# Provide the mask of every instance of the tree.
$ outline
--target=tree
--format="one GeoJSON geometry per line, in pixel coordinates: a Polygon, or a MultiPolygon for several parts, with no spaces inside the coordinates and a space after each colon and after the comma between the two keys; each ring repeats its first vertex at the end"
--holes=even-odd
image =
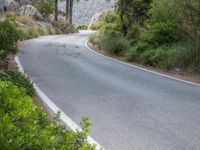
{"type": "Polygon", "coordinates": [[[69,13],[70,7],[69,9],[70,5],[70,0],[66,0],[66,19],[69,20],[69,13]]]}
{"type": "Polygon", "coordinates": [[[127,34],[130,27],[132,27],[133,24],[138,21],[142,21],[144,19],[148,17],[148,12],[150,8],[150,5],[152,0],[118,0],[116,4],[116,8],[118,15],[119,13],[121,24],[121,30],[124,35],[126,35],[127,34]]]}
{"type": "Polygon", "coordinates": [[[58,0],[55,0],[55,21],[58,21],[58,0]]]}
{"type": "Polygon", "coordinates": [[[192,44],[190,54],[192,53],[194,54],[192,59],[193,69],[192,71],[196,71],[196,70],[200,71],[200,1],[198,0],[177,0],[178,2],[177,6],[178,4],[181,14],[181,21],[183,28],[185,28],[188,36],[189,34],[189,42],[192,44]]]}
{"type": "Polygon", "coordinates": [[[72,21],[73,13],[73,0],[66,0],[66,19],[70,22],[68,23],[72,24],[73,20],[72,21]]]}
{"type": "Polygon", "coordinates": [[[72,21],[73,11],[73,0],[70,0],[70,12],[69,10],[70,14],[69,19],[69,23],[72,24],[73,19],[72,21]]]}

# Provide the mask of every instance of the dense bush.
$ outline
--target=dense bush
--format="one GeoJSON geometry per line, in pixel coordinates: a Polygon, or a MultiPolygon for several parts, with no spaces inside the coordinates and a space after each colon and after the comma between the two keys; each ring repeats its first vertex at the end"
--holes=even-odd
{"type": "Polygon", "coordinates": [[[200,72],[200,16],[199,18],[200,10],[200,1],[190,0],[146,0],[148,1],[140,0],[117,0],[115,7],[115,9],[104,15],[103,19],[99,22],[98,26],[101,34],[91,35],[90,41],[98,47],[115,54],[123,53],[126,61],[135,61],[160,68],[171,69],[178,68],[192,72],[200,72]],[[132,48],[129,48],[129,43],[132,48]]]}
{"type": "Polygon", "coordinates": [[[6,70],[8,71],[0,72],[0,80],[5,81],[11,81],[11,82],[19,87],[24,88],[24,89],[27,95],[28,94],[30,96],[34,96],[34,91],[33,84],[28,77],[24,74],[18,71],[6,70]]]}
{"type": "Polygon", "coordinates": [[[172,51],[172,61],[175,67],[178,67],[182,69],[186,70],[190,72],[200,72],[200,44],[200,40],[192,40],[194,41],[188,40],[190,41],[185,41],[177,44],[175,45],[172,51]],[[199,46],[197,46],[198,44],[199,46]]]}
{"type": "Polygon", "coordinates": [[[177,29],[177,25],[172,22],[159,22],[161,23],[156,23],[154,24],[144,31],[143,32],[141,35],[140,40],[146,42],[155,46],[156,47],[165,44],[171,44],[177,42],[179,38],[178,35],[177,29]]]}
{"type": "Polygon", "coordinates": [[[101,48],[106,51],[112,53],[117,54],[121,54],[130,48],[130,44],[128,40],[124,37],[122,36],[118,33],[110,31],[106,31],[102,34],[104,34],[103,37],[101,45],[101,48]]]}
{"type": "Polygon", "coordinates": [[[135,45],[139,40],[141,32],[140,29],[140,25],[138,24],[133,24],[131,28],[130,26],[130,30],[129,28],[127,35],[126,34],[126,38],[130,41],[131,45],[135,45]]]}
{"type": "Polygon", "coordinates": [[[54,7],[55,3],[54,0],[47,0],[49,1],[43,0],[35,0],[34,3],[34,4],[38,10],[39,10],[43,17],[47,18],[50,14],[54,13],[54,7]]]}
{"type": "Polygon", "coordinates": [[[0,70],[4,70],[8,68],[8,62],[7,58],[8,54],[12,53],[16,53],[18,51],[17,46],[17,41],[21,38],[21,34],[22,35],[20,30],[16,29],[15,25],[11,18],[7,19],[3,20],[5,21],[0,21],[0,70]]]}
{"type": "Polygon", "coordinates": [[[99,16],[99,20],[94,23],[90,26],[89,27],[90,29],[95,30],[103,29],[111,27],[111,28],[113,27],[117,30],[121,30],[119,29],[120,27],[120,22],[119,15],[114,11],[116,10],[109,10],[111,11],[107,11],[101,14],[101,16],[99,16]]]}
{"type": "Polygon", "coordinates": [[[65,127],[58,123],[59,119],[58,118],[53,122],[49,121],[46,113],[40,108],[34,105],[30,97],[26,96],[26,92],[22,89],[14,85],[10,82],[4,82],[0,81],[0,145],[1,149],[6,150],[15,149],[19,150],[24,149],[39,149],[41,150],[52,149],[87,150],[93,150],[96,148],[87,143],[87,139],[89,128],[91,124],[87,117],[84,117],[81,123],[82,127],[83,127],[83,131],[79,131],[75,132],[66,130],[65,127]]]}
{"type": "Polygon", "coordinates": [[[18,40],[20,39],[21,34],[20,30],[19,30],[15,28],[15,24],[11,21],[8,19],[3,20],[5,21],[0,21],[0,49],[3,50],[7,53],[16,53],[17,51],[17,45],[16,45],[18,40]]]}
{"type": "Polygon", "coordinates": [[[151,49],[152,48],[148,43],[144,42],[138,42],[135,46],[128,50],[125,54],[125,60],[130,61],[140,61],[139,58],[142,53],[148,49],[151,49]]]}
{"type": "Polygon", "coordinates": [[[149,13],[151,16],[150,20],[152,24],[153,23],[170,22],[178,23],[180,20],[179,16],[177,15],[181,13],[180,12],[179,13],[177,8],[178,6],[176,4],[176,0],[153,0],[151,6],[152,6],[149,12],[149,13]]]}
{"type": "Polygon", "coordinates": [[[171,65],[170,57],[169,57],[171,53],[171,47],[167,46],[162,46],[160,47],[159,47],[155,49],[146,50],[145,52],[140,55],[140,59],[144,64],[148,64],[148,65],[157,67],[165,69],[169,69],[170,68],[172,64],[171,65]]]}
{"type": "Polygon", "coordinates": [[[88,26],[84,24],[81,24],[75,27],[77,28],[75,29],[80,30],[87,30],[88,28],[88,26]]]}

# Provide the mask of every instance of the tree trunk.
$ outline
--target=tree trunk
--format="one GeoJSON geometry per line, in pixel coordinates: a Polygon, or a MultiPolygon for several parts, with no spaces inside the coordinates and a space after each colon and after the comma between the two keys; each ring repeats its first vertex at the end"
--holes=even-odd
{"type": "Polygon", "coordinates": [[[69,16],[70,12],[69,13],[70,7],[70,0],[66,0],[66,19],[69,20],[69,16]]]}
{"type": "Polygon", "coordinates": [[[55,0],[55,19],[54,17],[55,21],[58,21],[58,0],[55,0]]]}
{"type": "Polygon", "coordinates": [[[70,9],[69,13],[70,11],[69,19],[69,23],[72,24],[73,20],[72,21],[73,11],[73,0],[70,0],[70,9]]]}

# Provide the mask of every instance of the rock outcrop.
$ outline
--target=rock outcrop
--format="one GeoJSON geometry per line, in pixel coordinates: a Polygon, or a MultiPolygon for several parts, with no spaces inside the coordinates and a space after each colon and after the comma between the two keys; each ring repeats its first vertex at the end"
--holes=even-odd
{"type": "MultiPolygon", "coordinates": [[[[74,0],[73,17],[73,22],[76,24],[86,24],[88,25],[91,19],[96,13],[104,11],[112,8],[114,4],[115,0],[74,0]]],[[[59,9],[64,12],[65,12],[65,6],[66,2],[60,0],[59,5],[59,9]]]]}
{"type": "MultiPolygon", "coordinates": [[[[64,23],[66,20],[65,16],[64,16],[60,14],[58,16],[58,21],[62,23],[64,23]]],[[[49,15],[49,19],[52,23],[54,20],[54,14],[50,14],[52,15],[49,15]]]]}
{"type": "Polygon", "coordinates": [[[17,10],[20,6],[19,3],[14,0],[1,0],[0,3],[0,11],[5,11],[3,12],[8,11],[13,11],[17,10]]]}
{"type": "Polygon", "coordinates": [[[42,20],[42,15],[41,14],[34,6],[30,5],[22,5],[24,6],[20,7],[19,12],[18,10],[19,15],[28,16],[32,17],[37,20],[42,20]]]}

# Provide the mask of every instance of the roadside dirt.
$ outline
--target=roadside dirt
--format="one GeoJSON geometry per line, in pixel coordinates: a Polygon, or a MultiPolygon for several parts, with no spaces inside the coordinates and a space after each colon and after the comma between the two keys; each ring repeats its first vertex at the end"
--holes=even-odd
{"type": "Polygon", "coordinates": [[[166,70],[157,68],[150,66],[144,65],[140,63],[134,62],[128,62],[123,59],[124,58],[119,56],[113,55],[111,54],[102,50],[100,50],[94,45],[90,43],[87,43],[90,48],[99,53],[104,55],[115,59],[120,61],[134,65],[145,69],[153,71],[164,74],[170,76],[180,79],[188,81],[195,83],[200,84],[200,74],[190,73],[180,71],[180,72],[173,70],[166,70]]]}

